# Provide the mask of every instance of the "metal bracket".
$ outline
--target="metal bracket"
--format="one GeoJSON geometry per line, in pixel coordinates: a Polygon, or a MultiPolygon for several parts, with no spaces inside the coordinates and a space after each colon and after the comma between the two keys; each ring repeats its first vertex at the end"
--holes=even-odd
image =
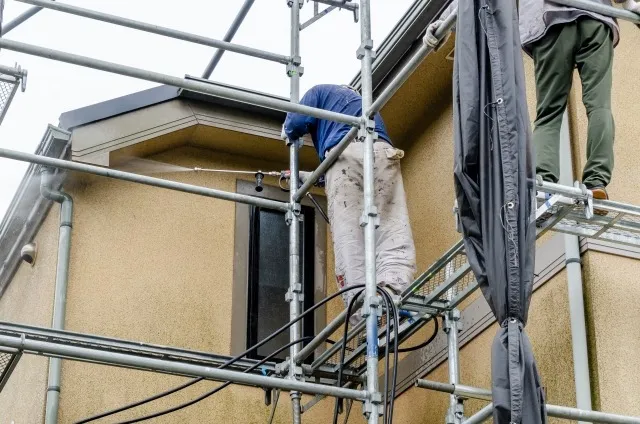
{"type": "Polygon", "coordinates": [[[360,221],[360,227],[364,227],[372,223],[378,228],[380,224],[380,220],[377,209],[374,205],[369,208],[365,208],[361,216],[360,221]]]}
{"type": "Polygon", "coordinates": [[[367,418],[373,413],[377,413],[379,417],[383,415],[382,395],[380,392],[376,392],[370,394],[370,399],[363,403],[363,413],[367,418]]]}
{"type": "Polygon", "coordinates": [[[287,373],[288,371],[289,364],[288,360],[283,362],[277,363],[274,368],[274,372],[279,375],[283,375],[287,373]]]}
{"type": "Polygon", "coordinates": [[[585,216],[586,219],[590,219],[594,216],[593,207],[593,193],[589,190],[588,190],[586,186],[578,181],[574,181],[574,185],[576,188],[580,188],[585,198],[582,202],[584,206],[585,216]]]}
{"type": "Polygon", "coordinates": [[[457,396],[457,402],[453,408],[451,407],[448,408],[446,416],[446,424],[461,424],[464,420],[464,410],[463,399],[457,396]]]}
{"type": "MultiPolygon", "coordinates": [[[[299,149],[300,148],[302,147],[304,143],[302,139],[299,139],[291,140],[287,138],[286,141],[286,146],[296,145],[299,149]]],[[[289,169],[289,174],[287,178],[290,178],[290,171],[289,169]]]]}
{"type": "Polygon", "coordinates": [[[302,214],[301,213],[301,205],[298,203],[293,203],[290,210],[285,213],[285,224],[290,225],[293,221],[295,218],[299,221],[303,221],[304,219],[302,214]]]}
{"type": "Polygon", "coordinates": [[[375,130],[376,126],[375,120],[371,119],[364,120],[364,125],[361,124],[360,129],[359,127],[357,137],[359,141],[364,141],[367,135],[371,135],[374,141],[378,139],[378,134],[375,130]]]}
{"type": "Polygon", "coordinates": [[[382,315],[382,311],[380,307],[380,298],[376,295],[366,300],[363,305],[361,311],[361,317],[366,318],[372,313],[379,317],[382,315]]]}
{"type": "Polygon", "coordinates": [[[443,332],[447,333],[454,328],[460,333],[462,329],[461,312],[457,309],[452,309],[454,310],[449,311],[445,314],[445,318],[443,326],[443,332]]]}
{"type": "Polygon", "coordinates": [[[286,65],[286,73],[288,77],[291,77],[296,75],[303,76],[304,72],[304,67],[297,65],[293,63],[290,63],[286,65]]]}
{"type": "Polygon", "coordinates": [[[376,57],[376,53],[373,49],[373,40],[369,39],[364,41],[363,41],[358,49],[357,48],[356,55],[358,60],[360,60],[364,57],[365,53],[365,50],[370,50],[371,52],[371,59],[375,59],[376,57]]]}
{"type": "Polygon", "coordinates": [[[23,70],[20,65],[16,62],[15,67],[18,71],[20,75],[18,78],[21,80],[21,92],[25,92],[26,90],[28,72],[27,69],[23,70]]]}
{"type": "Polygon", "coordinates": [[[291,290],[291,288],[286,292],[285,297],[285,302],[289,302],[293,301],[293,295],[295,292],[298,296],[298,301],[300,302],[304,302],[304,295],[302,292],[301,284],[296,284],[294,290],[291,290]]]}
{"type": "Polygon", "coordinates": [[[453,212],[454,216],[455,226],[456,232],[461,233],[462,233],[462,229],[461,222],[459,214],[459,210],[457,198],[454,202],[453,212]]]}
{"type": "MultiPolygon", "coordinates": [[[[294,0],[287,0],[287,4],[290,9],[293,5],[294,0]]],[[[300,9],[302,9],[304,2],[299,0],[295,0],[298,2],[299,8],[300,9]]]]}

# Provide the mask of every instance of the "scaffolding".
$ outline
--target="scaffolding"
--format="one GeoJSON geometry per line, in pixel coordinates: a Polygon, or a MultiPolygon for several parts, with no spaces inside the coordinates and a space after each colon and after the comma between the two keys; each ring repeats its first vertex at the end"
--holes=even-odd
{"type": "MultiPolygon", "coordinates": [[[[372,63],[374,52],[371,30],[370,0],[360,0],[359,4],[344,0],[314,0],[314,17],[303,24],[300,20],[301,0],[288,0],[291,20],[290,52],[286,55],[263,51],[230,42],[253,1],[247,0],[222,41],[48,0],[16,0],[35,6],[4,26],[3,35],[44,8],[217,48],[204,76],[208,77],[225,50],[283,64],[290,81],[290,100],[286,101],[217,84],[207,80],[177,77],[1,38],[1,48],[131,77],[164,84],[286,112],[294,112],[347,124],[353,127],[312,174],[299,187],[299,140],[288,140],[291,176],[289,202],[283,202],[171,181],[69,161],[0,148],[0,157],[37,164],[43,167],[74,171],[283,211],[289,228],[289,289],[286,297],[290,312],[290,343],[288,359],[283,362],[253,360],[182,349],[5,322],[0,323],[0,391],[4,386],[23,353],[116,366],[258,387],[290,391],[293,423],[301,423],[301,414],[326,396],[361,402],[368,424],[377,423],[385,407],[378,380],[379,357],[391,347],[383,323],[378,322],[384,308],[377,294],[375,271],[375,224],[377,213],[374,204],[373,155],[374,131],[370,120],[390,99],[433,49],[425,41],[374,99],[372,92],[372,63]],[[364,142],[364,206],[362,224],[365,235],[366,280],[361,304],[365,320],[349,331],[344,337],[309,363],[303,362],[344,323],[349,312],[343,311],[306,345],[301,342],[301,320],[308,311],[303,312],[299,253],[301,200],[356,136],[364,142]],[[334,9],[351,11],[361,30],[360,45],[356,53],[361,63],[363,115],[357,117],[299,105],[299,86],[302,73],[299,32],[334,9]],[[301,405],[302,393],[316,396],[308,405],[301,405]],[[327,9],[319,11],[318,3],[328,5],[327,9]]],[[[460,241],[416,279],[401,295],[396,306],[405,313],[394,330],[393,341],[401,343],[437,316],[443,316],[448,343],[449,384],[418,380],[419,387],[450,393],[447,423],[478,423],[492,415],[491,403],[471,418],[464,419],[463,400],[469,398],[492,400],[489,391],[459,385],[459,349],[460,313],[457,307],[479,288],[465,256],[463,245],[460,241]]],[[[538,227],[538,237],[549,230],[626,245],[640,246],[640,207],[611,201],[596,200],[583,188],[533,181],[539,194],[536,218],[547,217],[538,227]],[[593,215],[594,208],[609,212],[606,216],[593,215]]],[[[548,405],[546,410],[551,416],[597,422],[640,424],[640,418],[548,405]]],[[[561,3],[640,24],[640,17],[632,13],[583,0],[553,0],[561,3]]],[[[26,70],[0,67],[0,73],[14,78],[8,82],[0,77],[0,83],[12,84],[1,97],[1,121],[20,81],[26,82],[26,70]]],[[[456,17],[453,13],[434,34],[441,40],[454,27],[456,17]]]]}

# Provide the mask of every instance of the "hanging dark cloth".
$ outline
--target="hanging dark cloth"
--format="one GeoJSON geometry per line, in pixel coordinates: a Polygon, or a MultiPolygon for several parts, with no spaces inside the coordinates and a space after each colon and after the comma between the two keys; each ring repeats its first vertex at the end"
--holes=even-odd
{"type": "Polygon", "coordinates": [[[459,2],[456,35],[454,75],[455,185],[459,216],[467,257],[484,295],[501,326],[492,345],[492,390],[494,406],[494,423],[537,424],[546,422],[544,397],[530,342],[524,330],[532,291],[535,251],[534,192],[527,182],[534,180],[530,128],[525,89],[525,80],[518,28],[518,16],[514,0],[469,0],[459,2]]]}

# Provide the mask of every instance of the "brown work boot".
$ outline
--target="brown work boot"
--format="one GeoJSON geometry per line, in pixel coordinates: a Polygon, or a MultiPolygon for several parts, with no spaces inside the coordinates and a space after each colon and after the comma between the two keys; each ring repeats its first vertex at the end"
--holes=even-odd
{"type": "MultiPolygon", "coordinates": [[[[608,194],[604,186],[598,186],[600,187],[595,187],[590,189],[593,195],[593,199],[602,200],[609,200],[608,194]]],[[[595,209],[594,207],[594,214],[601,216],[605,216],[609,213],[607,211],[600,209],[595,209]]]]}

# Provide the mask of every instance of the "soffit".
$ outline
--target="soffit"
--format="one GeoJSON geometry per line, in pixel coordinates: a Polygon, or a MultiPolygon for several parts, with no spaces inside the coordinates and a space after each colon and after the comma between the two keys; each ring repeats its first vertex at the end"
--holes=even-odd
{"type": "MultiPolygon", "coordinates": [[[[288,153],[280,136],[282,121],[276,117],[262,115],[191,99],[178,98],[75,128],[71,134],[72,160],[106,166],[114,166],[122,160],[131,157],[144,157],[184,145],[190,145],[236,155],[270,160],[287,161],[288,153]]],[[[302,167],[316,167],[318,161],[310,140],[305,138],[305,145],[301,150],[302,167]]]]}

